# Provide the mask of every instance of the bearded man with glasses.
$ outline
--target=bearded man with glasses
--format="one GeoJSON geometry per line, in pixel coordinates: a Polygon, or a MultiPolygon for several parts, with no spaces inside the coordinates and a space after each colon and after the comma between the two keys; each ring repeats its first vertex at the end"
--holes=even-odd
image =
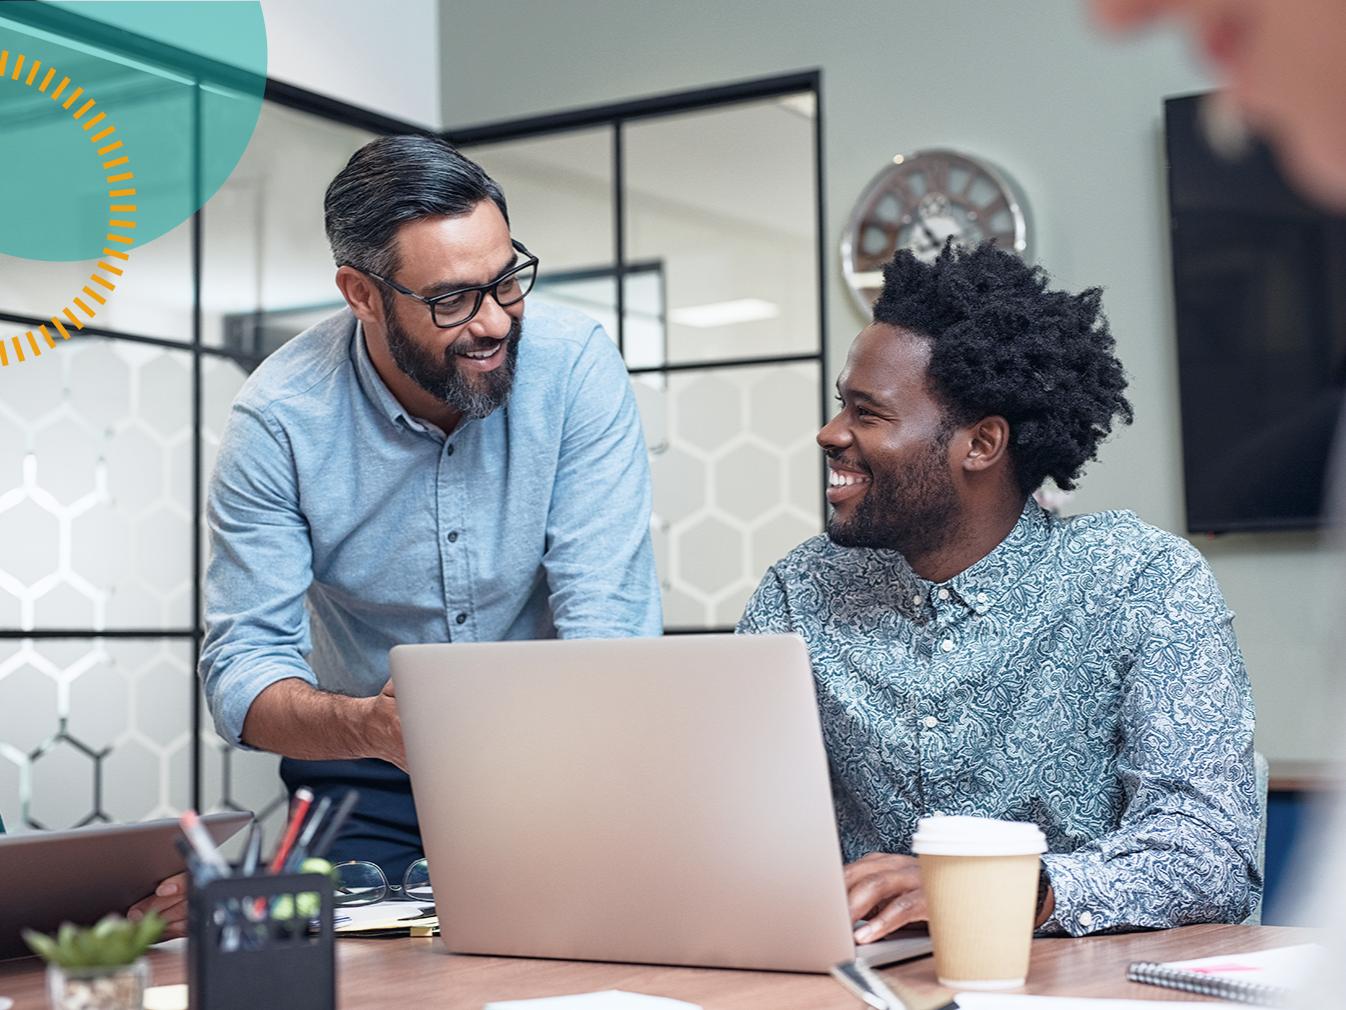
{"type": "Polygon", "coordinates": [[[402,643],[657,635],[662,627],[649,530],[652,492],[638,414],[621,355],[597,323],[573,311],[526,302],[539,262],[512,234],[504,194],[480,167],[435,137],[390,137],[358,150],[327,189],[324,215],[346,309],[295,337],[256,370],[233,403],[207,499],[212,554],[205,585],[206,632],[199,669],[218,731],[231,744],[283,754],[282,776],[291,789],[302,783],[335,796],[355,785],[362,798],[330,857],[374,862],[394,881],[422,854],[397,711],[387,671],[388,649],[402,643]]]}

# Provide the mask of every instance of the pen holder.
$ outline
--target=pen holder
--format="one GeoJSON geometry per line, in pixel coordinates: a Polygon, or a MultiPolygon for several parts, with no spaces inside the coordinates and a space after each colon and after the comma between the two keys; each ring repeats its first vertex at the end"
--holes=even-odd
{"type": "Polygon", "coordinates": [[[283,1007],[287,1010],[335,1010],[333,891],[331,878],[316,873],[222,878],[192,889],[189,896],[188,957],[189,1002],[193,1010],[254,1010],[258,1007],[283,1007]]]}

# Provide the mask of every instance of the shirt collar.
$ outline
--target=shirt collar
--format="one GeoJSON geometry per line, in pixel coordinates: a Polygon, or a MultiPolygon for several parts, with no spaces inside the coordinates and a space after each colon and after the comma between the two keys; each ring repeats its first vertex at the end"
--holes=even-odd
{"type": "Polygon", "coordinates": [[[392,423],[417,431],[428,432],[432,429],[442,435],[438,428],[409,414],[379,375],[368,351],[361,324],[357,319],[354,331],[350,352],[359,384],[368,398],[392,423]]]}
{"type": "Polygon", "coordinates": [[[951,598],[956,596],[968,607],[980,615],[997,603],[1041,561],[1051,536],[1052,519],[1030,495],[1017,523],[1003,541],[980,561],[940,586],[932,586],[932,602],[939,598],[940,589],[947,589],[951,598]]]}

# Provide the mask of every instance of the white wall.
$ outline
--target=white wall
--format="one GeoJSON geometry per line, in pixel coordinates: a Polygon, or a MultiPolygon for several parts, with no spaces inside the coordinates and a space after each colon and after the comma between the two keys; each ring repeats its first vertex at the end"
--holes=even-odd
{"type": "Polygon", "coordinates": [[[262,0],[269,48],[269,76],[360,106],[430,127],[438,127],[442,121],[437,0],[320,0],[262,0]]]}
{"type": "MultiPolygon", "coordinates": [[[[1130,372],[1137,422],[1107,444],[1070,509],[1133,508],[1156,526],[1183,530],[1181,459],[1160,124],[1162,98],[1209,86],[1177,41],[1165,37],[1120,44],[1098,37],[1084,19],[1082,0],[993,3],[988,0],[858,0],[845,4],[784,0],[686,0],[664,4],[587,0],[517,0],[505,10],[493,0],[444,0],[441,6],[444,119],[453,127],[821,66],[826,156],[831,369],[835,372],[863,320],[845,295],[834,253],[841,228],[859,191],[894,153],[948,145],[986,157],[1009,172],[1027,193],[1038,259],[1068,288],[1102,284],[1122,359],[1130,372]]],[[[1265,534],[1199,540],[1234,610],[1260,708],[1259,745],[1275,760],[1325,757],[1329,753],[1327,687],[1336,679],[1315,616],[1323,611],[1336,564],[1305,534],[1265,534]]]]}

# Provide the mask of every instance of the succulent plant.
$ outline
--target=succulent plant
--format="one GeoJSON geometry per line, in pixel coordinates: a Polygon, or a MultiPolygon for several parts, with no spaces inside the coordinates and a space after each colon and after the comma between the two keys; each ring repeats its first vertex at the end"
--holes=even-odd
{"type": "Polygon", "coordinates": [[[165,924],[158,914],[152,911],[135,923],[116,915],[109,915],[92,927],[80,928],[68,922],[62,924],[55,937],[28,929],[23,932],[23,938],[30,948],[47,962],[68,969],[115,967],[132,964],[163,934],[165,924]]]}

